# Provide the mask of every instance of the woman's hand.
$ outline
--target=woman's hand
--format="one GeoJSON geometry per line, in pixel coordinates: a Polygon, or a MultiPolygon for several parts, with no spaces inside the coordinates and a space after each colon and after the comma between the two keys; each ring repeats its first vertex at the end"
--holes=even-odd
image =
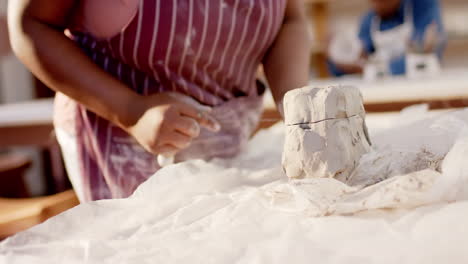
{"type": "Polygon", "coordinates": [[[187,96],[175,93],[161,93],[150,96],[140,97],[142,101],[134,102],[133,108],[125,119],[127,124],[121,126],[130,134],[148,151],[154,154],[173,155],[183,149],[188,147],[193,139],[199,136],[201,126],[215,132],[219,131],[220,127],[219,123],[209,114],[212,108],[204,106],[187,96]]]}

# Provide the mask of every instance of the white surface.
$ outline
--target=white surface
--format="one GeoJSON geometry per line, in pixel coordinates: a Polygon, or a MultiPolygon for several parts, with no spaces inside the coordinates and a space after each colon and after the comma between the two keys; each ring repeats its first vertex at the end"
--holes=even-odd
{"type": "Polygon", "coordinates": [[[18,103],[6,104],[0,105],[0,126],[4,127],[13,126],[25,125],[42,124],[52,124],[53,120],[53,98],[51,99],[41,99],[30,101],[18,103]]]}
{"type": "Polygon", "coordinates": [[[377,119],[369,120],[369,127],[378,152],[379,147],[408,147],[407,151],[417,152],[422,150],[443,154],[450,150],[444,161],[442,173],[426,170],[403,176],[397,176],[368,188],[350,187],[331,179],[322,179],[314,181],[288,182],[280,169],[281,144],[283,140],[283,129],[281,125],[260,133],[254,138],[246,153],[234,160],[218,160],[209,164],[201,161],[193,161],[164,168],[147,182],[129,199],[104,201],[81,205],[41,225],[0,243],[0,263],[14,264],[19,263],[195,263],[358,263],[468,263],[468,228],[466,221],[468,214],[468,173],[465,168],[468,157],[468,110],[455,113],[447,113],[428,120],[421,107],[400,115],[405,120],[411,119],[411,123],[394,122],[388,130],[377,119]],[[392,210],[372,209],[370,208],[392,208],[392,210]]]}

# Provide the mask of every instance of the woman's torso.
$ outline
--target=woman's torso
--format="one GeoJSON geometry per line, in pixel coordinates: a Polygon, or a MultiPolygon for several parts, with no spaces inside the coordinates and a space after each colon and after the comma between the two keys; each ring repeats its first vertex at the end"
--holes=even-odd
{"type": "Polygon", "coordinates": [[[177,91],[188,95],[207,105],[219,105],[233,98],[256,93],[255,75],[257,67],[274,40],[281,26],[287,0],[226,0],[222,1],[202,0],[126,0],[122,1],[108,0],[85,0],[77,10],[74,25],[71,30],[74,39],[99,66],[138,92],[144,94],[165,91],[177,91]],[[112,19],[116,13],[120,19],[112,19]]]}
{"type": "MultiPolygon", "coordinates": [[[[256,69],[270,47],[281,27],[287,0],[138,0],[135,7],[135,0],[83,0],[75,15],[75,24],[69,27],[69,37],[100,67],[138,93],[147,94],[168,91],[176,91],[192,97],[204,104],[215,106],[211,114],[221,123],[221,131],[215,134],[204,131],[194,140],[189,148],[179,153],[177,159],[184,160],[195,158],[209,159],[215,157],[229,157],[237,154],[246,143],[258,122],[261,111],[261,96],[257,96],[256,69]],[[115,16],[125,17],[125,20],[114,21],[115,16]],[[115,29],[116,23],[120,28],[115,29]]],[[[59,94],[56,99],[55,126],[75,137],[81,174],[71,178],[83,186],[82,196],[86,200],[126,197],[159,168],[154,156],[146,151],[130,136],[121,129],[91,112],[64,95],[59,94]]],[[[113,89],[109,86],[109,97],[113,89]]]]}

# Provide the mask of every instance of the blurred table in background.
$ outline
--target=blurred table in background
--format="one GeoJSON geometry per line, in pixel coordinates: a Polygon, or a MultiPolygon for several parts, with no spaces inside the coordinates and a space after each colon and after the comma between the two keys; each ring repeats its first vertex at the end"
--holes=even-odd
{"type": "Polygon", "coordinates": [[[5,154],[0,154],[0,197],[17,198],[26,198],[30,197],[30,192],[26,184],[25,179],[26,172],[31,166],[32,162],[31,158],[27,155],[16,153],[7,153],[5,154]]]}
{"type": "Polygon", "coordinates": [[[363,80],[357,76],[324,80],[311,81],[310,86],[324,87],[332,85],[348,85],[355,86],[361,89],[366,109],[369,112],[378,112],[399,111],[408,106],[416,104],[428,104],[431,109],[459,108],[468,106],[468,68],[461,69],[445,70],[440,75],[417,79],[409,79],[403,76],[395,76],[384,80],[371,82],[363,80]]]}
{"type": "Polygon", "coordinates": [[[40,99],[26,102],[0,105],[0,147],[20,146],[29,145],[46,146],[51,142],[47,140],[51,137],[53,130],[53,99],[40,99]]]}
{"type": "Polygon", "coordinates": [[[0,198],[0,240],[41,223],[50,218],[79,204],[79,202],[73,190],[69,190],[64,192],[50,196],[25,199],[12,199],[0,198]]]}
{"type": "Polygon", "coordinates": [[[55,138],[53,124],[53,98],[47,98],[18,103],[0,105],[0,148],[6,148],[22,146],[34,146],[39,147],[43,150],[45,159],[44,162],[44,171],[47,189],[47,193],[51,194],[63,191],[70,187],[65,171],[59,146],[55,138]]]}
{"type": "MultiPolygon", "coordinates": [[[[6,148],[16,146],[37,146],[47,150],[49,158],[49,168],[46,172],[46,179],[48,187],[53,189],[48,193],[60,193],[48,196],[33,198],[16,199],[0,198],[0,240],[9,236],[38,224],[80,203],[72,190],[64,191],[69,186],[63,182],[66,181],[60,150],[54,136],[53,129],[53,98],[51,99],[41,99],[19,103],[0,105],[0,148],[6,148]]],[[[31,164],[21,156],[13,155],[0,156],[0,180],[5,181],[6,185],[1,187],[18,190],[28,193],[21,179],[21,172],[31,164]]],[[[12,194],[7,197],[28,197],[23,194],[12,194]]]]}
{"type": "MultiPolygon", "coordinates": [[[[365,107],[367,112],[384,112],[399,111],[408,106],[416,104],[428,104],[430,109],[440,109],[468,107],[468,68],[460,68],[462,69],[445,70],[439,76],[435,76],[422,79],[408,79],[404,76],[396,77],[390,77],[384,80],[372,82],[365,81],[358,76],[353,76],[341,78],[321,79],[311,80],[309,84],[314,87],[323,87],[341,85],[347,86],[348,85],[360,88],[362,93],[365,107]]],[[[280,119],[271,96],[266,96],[264,104],[265,110],[263,124],[272,124],[280,119]]]]}

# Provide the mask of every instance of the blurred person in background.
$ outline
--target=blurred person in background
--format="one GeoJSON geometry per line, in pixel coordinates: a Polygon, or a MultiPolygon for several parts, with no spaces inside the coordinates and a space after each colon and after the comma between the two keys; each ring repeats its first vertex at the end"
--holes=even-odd
{"type": "Polygon", "coordinates": [[[34,74],[57,93],[55,107],[55,126],[72,184],[81,201],[128,197],[143,182],[160,168],[155,155],[175,156],[175,161],[232,157],[240,152],[257,126],[262,110],[262,97],[265,87],[256,77],[257,68],[262,64],[274,98],[279,106],[286,91],[308,84],[310,38],[302,0],[173,0],[15,0],[9,2],[9,25],[12,47],[15,53],[34,74]]]}
{"type": "Polygon", "coordinates": [[[332,74],[336,76],[347,74],[357,74],[362,73],[366,64],[371,60],[383,61],[392,75],[406,74],[406,53],[423,53],[427,54],[434,53],[441,60],[446,38],[442,21],[440,5],[439,0],[370,0],[371,10],[363,16],[360,26],[358,36],[350,36],[345,34],[336,38],[334,44],[332,40],[329,52],[329,68],[332,74]]]}

